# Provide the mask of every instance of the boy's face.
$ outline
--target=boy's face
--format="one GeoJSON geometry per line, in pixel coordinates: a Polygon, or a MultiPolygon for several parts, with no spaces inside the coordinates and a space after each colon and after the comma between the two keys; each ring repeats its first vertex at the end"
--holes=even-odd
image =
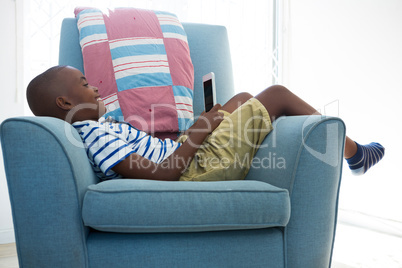
{"type": "Polygon", "coordinates": [[[100,97],[98,93],[98,88],[93,86],[89,85],[86,79],[82,73],[77,69],[70,67],[65,67],[60,74],[63,78],[63,82],[67,99],[72,108],[69,113],[74,113],[66,116],[71,116],[76,121],[93,120],[97,120],[106,113],[106,109],[103,102],[100,97]]]}

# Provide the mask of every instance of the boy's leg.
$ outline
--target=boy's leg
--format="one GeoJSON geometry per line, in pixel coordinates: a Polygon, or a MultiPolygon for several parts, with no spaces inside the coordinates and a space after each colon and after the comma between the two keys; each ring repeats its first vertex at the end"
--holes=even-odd
{"type": "Polygon", "coordinates": [[[222,106],[221,110],[228,111],[226,112],[231,113],[234,111],[244,103],[248,100],[253,97],[251,94],[244,92],[243,93],[239,93],[237,94],[233,97],[226,103],[222,106]]]}
{"type": "MultiPolygon", "coordinates": [[[[307,103],[291,92],[287,88],[277,85],[268,88],[255,97],[265,106],[270,116],[272,122],[278,117],[286,115],[305,115],[320,114],[319,112],[307,103]]],[[[348,137],[346,137],[344,156],[346,158],[350,168],[355,175],[363,174],[371,167],[380,161],[384,155],[385,150],[384,147],[377,143],[372,143],[365,145],[358,144],[348,137]]]]}
{"type": "Polygon", "coordinates": [[[345,148],[344,153],[344,157],[347,159],[352,157],[356,154],[357,150],[357,144],[351,139],[347,136],[346,135],[345,148]]]}
{"type": "Polygon", "coordinates": [[[300,98],[284,87],[279,85],[275,85],[270,87],[263,91],[255,97],[257,99],[265,106],[270,116],[272,122],[277,118],[281,116],[304,115],[320,114],[319,112],[307,103],[300,98]]]}

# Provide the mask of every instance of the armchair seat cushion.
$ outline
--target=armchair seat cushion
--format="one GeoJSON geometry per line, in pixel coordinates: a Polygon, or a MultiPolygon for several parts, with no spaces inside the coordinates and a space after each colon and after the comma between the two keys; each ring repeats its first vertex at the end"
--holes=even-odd
{"type": "Polygon", "coordinates": [[[251,229],[286,226],[290,217],[290,198],[287,190],[278,188],[267,183],[256,181],[195,182],[169,182],[142,180],[121,179],[108,181],[89,186],[83,202],[83,218],[85,225],[100,231],[126,233],[184,232],[218,231],[220,230],[251,229]]]}

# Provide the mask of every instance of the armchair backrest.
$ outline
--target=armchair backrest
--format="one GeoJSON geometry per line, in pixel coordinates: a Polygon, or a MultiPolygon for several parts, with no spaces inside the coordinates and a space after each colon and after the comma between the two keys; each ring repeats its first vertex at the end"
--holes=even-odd
{"type": "MultiPolygon", "coordinates": [[[[223,104],[229,100],[234,94],[234,88],[232,67],[230,51],[227,32],[226,28],[222,26],[191,23],[182,23],[187,34],[191,57],[194,67],[195,76],[194,87],[194,113],[197,117],[204,109],[204,102],[202,82],[202,76],[210,72],[215,72],[217,95],[217,102],[223,104]]],[[[82,53],[79,42],[79,35],[76,18],[65,18],[62,24],[60,42],[59,65],[69,65],[79,69],[84,73],[82,53]]]]}

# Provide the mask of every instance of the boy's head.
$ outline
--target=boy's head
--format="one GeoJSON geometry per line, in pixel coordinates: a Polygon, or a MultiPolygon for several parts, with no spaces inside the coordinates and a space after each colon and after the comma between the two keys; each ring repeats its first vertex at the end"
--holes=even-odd
{"type": "Polygon", "coordinates": [[[29,84],[27,88],[27,98],[29,106],[34,115],[39,116],[49,116],[59,118],[70,123],[86,120],[98,120],[106,111],[105,107],[98,93],[98,89],[88,84],[85,77],[79,70],[69,66],[55,66],[34,78],[29,84]]]}

